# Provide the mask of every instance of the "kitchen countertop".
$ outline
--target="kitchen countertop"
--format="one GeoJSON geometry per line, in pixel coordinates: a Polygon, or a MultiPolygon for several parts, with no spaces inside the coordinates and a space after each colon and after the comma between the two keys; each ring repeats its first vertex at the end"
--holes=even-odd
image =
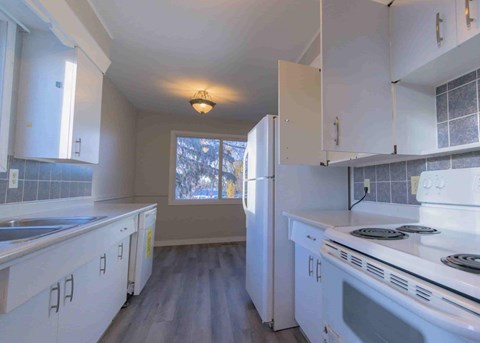
{"type": "MultiPolygon", "coordinates": [[[[24,256],[75,237],[81,235],[122,219],[156,207],[156,204],[120,204],[92,203],[87,205],[75,206],[37,212],[27,215],[20,216],[20,218],[66,217],[73,216],[106,216],[106,218],[84,225],[65,230],[30,241],[9,244],[0,242],[0,268],[6,267],[5,264],[10,264],[14,260],[24,256]]],[[[14,219],[16,217],[2,217],[0,220],[14,219]]]]}
{"type": "Polygon", "coordinates": [[[356,211],[339,210],[335,211],[310,210],[306,211],[298,210],[293,210],[291,211],[284,211],[283,213],[286,217],[320,228],[325,229],[337,227],[353,226],[376,225],[395,224],[414,223],[419,221],[414,219],[382,215],[364,212],[356,211]]]}

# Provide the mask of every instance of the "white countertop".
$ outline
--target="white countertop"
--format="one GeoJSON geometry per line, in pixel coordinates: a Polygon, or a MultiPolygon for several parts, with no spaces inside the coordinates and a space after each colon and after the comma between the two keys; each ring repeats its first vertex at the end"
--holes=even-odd
{"type": "Polygon", "coordinates": [[[338,210],[334,211],[310,210],[306,211],[298,210],[294,210],[290,211],[284,211],[283,213],[286,217],[320,228],[325,229],[337,227],[373,225],[382,225],[395,224],[412,223],[417,221],[410,218],[406,218],[389,216],[357,211],[338,210]]]}
{"type": "MultiPolygon", "coordinates": [[[[90,231],[97,229],[115,221],[125,218],[156,207],[156,204],[120,204],[98,203],[91,203],[86,205],[58,208],[20,216],[22,218],[62,217],[77,216],[106,216],[106,218],[84,225],[65,230],[30,241],[10,244],[4,244],[0,243],[0,265],[3,265],[13,260],[53,245],[83,234],[90,231]]],[[[0,220],[13,219],[15,217],[2,217],[0,220]]]]}

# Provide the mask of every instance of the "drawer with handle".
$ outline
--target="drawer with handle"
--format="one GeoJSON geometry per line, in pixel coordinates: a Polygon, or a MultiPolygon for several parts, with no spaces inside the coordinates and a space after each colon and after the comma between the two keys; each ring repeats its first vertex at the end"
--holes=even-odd
{"type": "MultiPolygon", "coordinates": [[[[50,286],[54,282],[98,256],[103,256],[105,250],[114,244],[119,245],[115,254],[121,261],[129,251],[120,243],[125,239],[137,231],[138,215],[134,215],[111,223],[38,252],[5,269],[0,270],[0,313],[8,313],[40,292],[50,286]]],[[[105,256],[99,261],[101,273],[105,273],[110,263],[105,256]]],[[[69,280],[67,287],[75,282],[69,280]]]]}
{"type": "Polygon", "coordinates": [[[322,244],[324,237],[324,230],[316,227],[310,226],[301,222],[297,221],[292,221],[291,226],[291,235],[290,239],[301,246],[307,249],[313,253],[318,255],[320,252],[320,248],[322,244]]]}

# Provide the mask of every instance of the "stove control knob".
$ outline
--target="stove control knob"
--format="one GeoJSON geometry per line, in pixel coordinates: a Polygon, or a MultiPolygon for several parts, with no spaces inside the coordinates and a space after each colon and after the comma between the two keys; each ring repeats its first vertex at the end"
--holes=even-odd
{"type": "Polygon", "coordinates": [[[446,184],[445,179],[441,178],[440,177],[437,181],[436,179],[436,188],[439,189],[439,190],[444,188],[446,184]]]}
{"type": "Polygon", "coordinates": [[[429,189],[431,188],[433,184],[432,185],[432,180],[430,178],[426,178],[423,184],[423,188],[425,189],[429,189]]]}

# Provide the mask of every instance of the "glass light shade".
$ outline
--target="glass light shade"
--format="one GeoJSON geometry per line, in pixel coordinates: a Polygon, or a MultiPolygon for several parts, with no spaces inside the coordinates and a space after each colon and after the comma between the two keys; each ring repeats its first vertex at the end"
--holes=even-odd
{"type": "Polygon", "coordinates": [[[195,103],[191,105],[196,111],[202,114],[206,114],[212,110],[213,108],[214,107],[206,103],[195,103]]]}
{"type": "Polygon", "coordinates": [[[195,93],[191,100],[189,102],[196,111],[201,114],[206,114],[211,111],[216,104],[212,99],[208,92],[203,90],[204,91],[199,91],[195,93]]]}

